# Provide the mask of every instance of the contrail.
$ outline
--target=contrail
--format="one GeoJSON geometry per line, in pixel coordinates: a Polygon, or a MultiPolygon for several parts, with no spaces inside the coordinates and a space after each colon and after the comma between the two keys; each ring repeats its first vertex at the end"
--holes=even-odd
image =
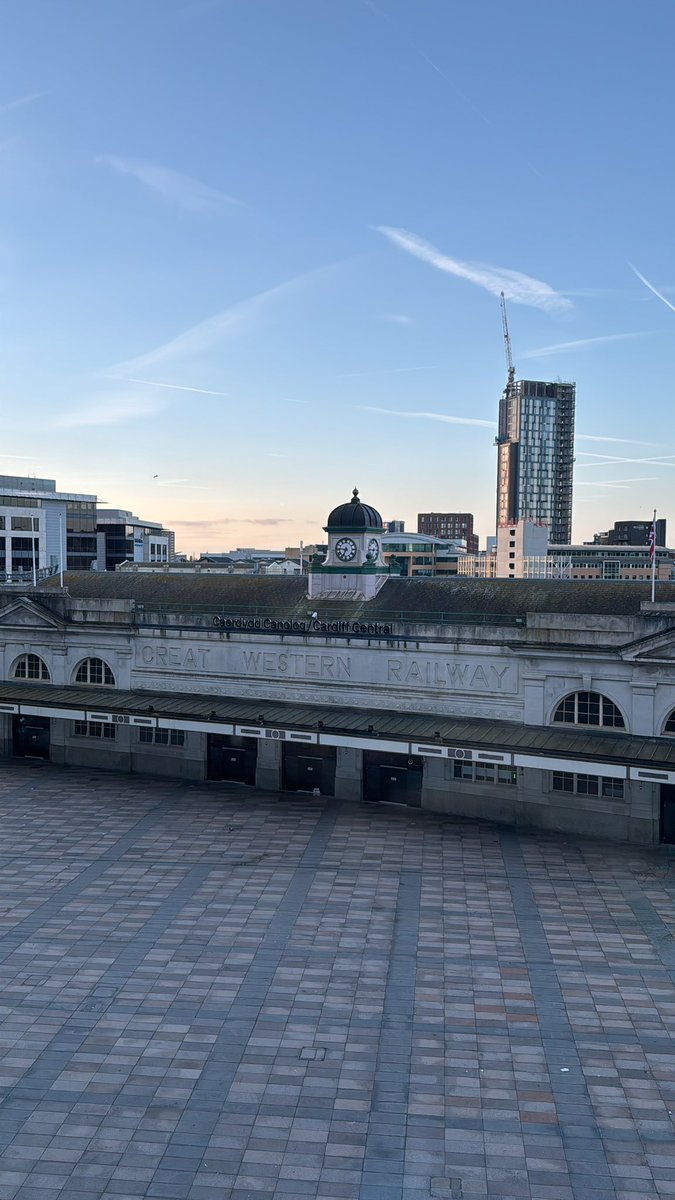
{"type": "Polygon", "coordinates": [[[632,264],[629,261],[628,265],[634,273],[648,289],[668,307],[671,311],[675,312],[675,306],[647,280],[645,276],[632,264]]]}
{"type": "Polygon", "coordinates": [[[183,391],[216,396],[227,396],[230,394],[219,391],[213,391],[189,386],[177,385],[144,379],[129,378],[125,381],[137,384],[141,384],[183,391]]]}

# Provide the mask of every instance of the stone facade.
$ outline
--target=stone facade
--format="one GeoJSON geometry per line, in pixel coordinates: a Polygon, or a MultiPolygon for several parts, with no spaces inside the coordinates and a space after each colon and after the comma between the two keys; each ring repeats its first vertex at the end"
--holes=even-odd
{"type": "MultiPolygon", "coordinates": [[[[628,613],[530,611],[500,624],[423,617],[404,620],[346,612],[340,617],[298,611],[258,617],[198,611],[187,601],[183,607],[139,606],[133,598],[76,597],[54,589],[0,597],[0,674],[7,703],[0,719],[0,752],[8,756],[16,745],[12,690],[23,655],[36,655],[50,676],[38,681],[42,716],[52,703],[44,686],[59,694],[59,714],[51,720],[49,755],[54,762],[199,780],[209,775],[210,727],[180,720],[187,698],[222,699],[261,709],[255,724],[264,725],[265,703],[310,706],[318,711],[374,711],[449,721],[499,722],[491,778],[461,776],[456,759],[432,757],[433,748],[414,746],[417,733],[378,741],[367,736],[318,738],[334,745],[334,793],[357,802],[364,796],[365,756],[379,750],[402,769],[421,770],[421,805],[439,812],[483,817],[650,843],[659,839],[660,784],[635,777],[634,739],[658,739],[666,757],[675,741],[663,731],[675,703],[675,604],[643,605],[628,613]],[[623,795],[577,792],[576,779],[586,777],[596,729],[585,729],[586,749],[539,760],[523,746],[522,731],[552,730],[555,710],[564,697],[589,692],[605,696],[621,714],[627,755],[595,770],[597,779],[621,779],[623,795]],[[176,721],[164,723],[180,731],[180,744],[150,744],[140,726],[120,725],[109,739],[78,732],[78,669],[86,659],[101,659],[111,670],[115,684],[97,687],[102,712],[113,696],[133,692],[133,712],[152,710],[152,695],[175,699],[176,721]],[[554,771],[574,777],[575,791],[554,788],[554,771]]],[[[294,777],[281,742],[260,738],[255,766],[257,786],[277,790],[294,777]]],[[[24,676],[21,713],[28,708],[24,676]]],[[[672,786],[667,769],[661,779],[672,786]]]]}

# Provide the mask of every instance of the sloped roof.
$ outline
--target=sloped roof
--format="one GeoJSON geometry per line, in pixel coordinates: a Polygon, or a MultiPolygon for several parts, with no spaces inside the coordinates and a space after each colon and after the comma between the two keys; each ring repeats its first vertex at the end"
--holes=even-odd
{"type": "MultiPolygon", "coordinates": [[[[511,621],[528,613],[593,614],[611,616],[639,615],[641,602],[650,599],[650,583],[564,580],[489,580],[466,578],[392,578],[387,579],[374,599],[367,602],[322,602],[320,596],[311,601],[313,609],[351,618],[365,616],[373,620],[398,619],[438,621],[460,617],[511,621]]],[[[296,576],[247,576],[181,573],[69,572],[63,578],[69,594],[76,599],[128,599],[149,607],[209,606],[242,613],[255,609],[280,615],[307,615],[307,579],[296,576]]],[[[36,601],[60,588],[58,576],[51,577],[29,593],[36,601]]],[[[675,604],[675,583],[665,582],[657,584],[657,601],[675,604]]]]}
{"type": "Polygon", "coordinates": [[[392,738],[407,741],[436,741],[441,744],[553,756],[560,755],[583,760],[631,762],[644,767],[675,767],[675,738],[646,737],[591,729],[529,726],[502,720],[440,716],[393,711],[302,704],[290,702],[143,690],[127,691],[104,687],[61,686],[12,680],[0,683],[0,702],[34,704],[74,710],[115,712],[139,715],[152,711],[156,715],[188,720],[262,724],[269,728],[284,727],[368,737],[392,738]]]}

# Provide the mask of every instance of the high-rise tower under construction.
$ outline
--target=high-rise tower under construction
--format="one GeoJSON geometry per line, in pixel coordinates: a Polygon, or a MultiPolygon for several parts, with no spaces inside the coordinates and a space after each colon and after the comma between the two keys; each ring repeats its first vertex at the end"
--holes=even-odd
{"type": "Polygon", "coordinates": [[[501,312],[508,374],[506,387],[500,401],[498,432],[497,529],[525,520],[549,525],[548,541],[553,544],[571,543],[572,526],[575,400],[576,384],[570,382],[516,381],[507,317],[505,295],[501,292],[501,312]]]}
{"type": "Polygon", "coordinates": [[[549,524],[549,541],[554,544],[570,544],[572,534],[572,502],[574,453],[575,383],[516,380],[508,382],[500,402],[497,444],[498,448],[497,527],[526,519],[549,524]]]}

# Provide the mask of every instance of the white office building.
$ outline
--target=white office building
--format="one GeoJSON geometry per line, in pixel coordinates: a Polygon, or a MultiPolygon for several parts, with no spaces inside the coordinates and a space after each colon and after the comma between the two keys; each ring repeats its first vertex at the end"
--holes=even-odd
{"type": "Polygon", "coordinates": [[[0,579],[4,582],[28,582],[58,571],[62,561],[64,570],[89,570],[96,558],[96,495],[56,491],[56,480],[4,475],[0,477],[0,579]]]}

